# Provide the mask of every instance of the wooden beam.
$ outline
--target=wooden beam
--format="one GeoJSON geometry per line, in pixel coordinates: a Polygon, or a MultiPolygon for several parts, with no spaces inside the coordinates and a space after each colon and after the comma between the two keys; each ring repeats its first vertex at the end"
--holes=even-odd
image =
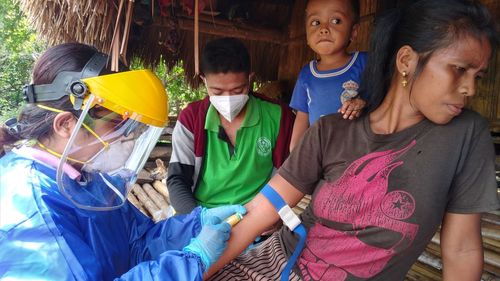
{"type": "MultiPolygon", "coordinates": [[[[285,42],[287,38],[285,38],[285,33],[278,30],[259,27],[254,27],[225,20],[203,17],[200,14],[200,20],[199,33],[208,34],[217,36],[232,37],[247,40],[261,41],[279,44],[281,44],[285,42]]],[[[178,20],[180,30],[194,31],[194,22],[192,18],[188,17],[179,17],[178,20]]]]}

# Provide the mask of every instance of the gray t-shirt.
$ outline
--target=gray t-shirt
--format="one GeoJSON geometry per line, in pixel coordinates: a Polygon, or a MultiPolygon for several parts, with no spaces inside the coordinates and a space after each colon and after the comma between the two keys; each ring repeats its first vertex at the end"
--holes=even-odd
{"type": "MultiPolygon", "coordinates": [[[[281,168],[278,173],[298,189],[307,194],[312,194],[312,202],[300,217],[308,230],[306,245],[294,269],[308,280],[403,280],[407,272],[429,242],[441,222],[445,212],[458,213],[478,213],[499,208],[494,165],[495,157],[487,121],[472,111],[466,110],[447,125],[438,125],[426,120],[397,133],[386,135],[376,135],[371,130],[368,116],[352,121],[343,120],[339,114],[323,117],[308,130],[301,142],[281,168]]],[[[283,228],[281,234],[287,255],[295,248],[296,238],[287,228],[283,228]]]]}

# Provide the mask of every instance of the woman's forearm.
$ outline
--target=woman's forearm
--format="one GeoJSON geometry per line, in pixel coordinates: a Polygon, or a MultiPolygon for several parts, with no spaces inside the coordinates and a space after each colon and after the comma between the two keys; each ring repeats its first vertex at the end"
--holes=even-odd
{"type": "MultiPolygon", "coordinates": [[[[219,260],[205,273],[204,278],[207,279],[236,257],[241,253],[264,231],[278,221],[279,216],[273,205],[260,192],[255,198],[246,205],[247,213],[244,217],[232,230],[231,237],[228,242],[228,246],[219,260]]],[[[271,179],[269,183],[277,193],[281,195],[285,202],[291,206],[295,206],[305,194],[298,190],[278,174],[271,179]]]]}
{"type": "Polygon", "coordinates": [[[228,246],[219,260],[214,264],[211,267],[204,275],[205,279],[207,279],[240,254],[266,229],[274,224],[280,218],[270,203],[260,194],[258,194],[255,199],[250,202],[246,205],[247,213],[244,217],[232,230],[230,239],[228,242],[228,246]]]}

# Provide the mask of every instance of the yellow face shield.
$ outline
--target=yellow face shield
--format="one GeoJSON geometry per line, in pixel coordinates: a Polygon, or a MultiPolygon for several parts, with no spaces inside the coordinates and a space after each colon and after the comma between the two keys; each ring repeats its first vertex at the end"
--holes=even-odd
{"type": "MultiPolygon", "coordinates": [[[[124,120],[130,118],[143,123],[159,127],[163,127],[168,121],[168,101],[164,86],[160,80],[151,71],[145,70],[136,70],[82,79],[81,80],[87,88],[89,93],[95,96],[94,103],[106,108],[116,113],[121,115],[124,120]]],[[[88,98],[83,101],[86,103],[88,98]]]]}
{"type": "Polygon", "coordinates": [[[74,126],[60,159],[57,169],[56,179],[59,191],[78,207],[93,210],[109,210],[118,208],[126,202],[127,195],[157,142],[168,119],[168,103],[167,94],[161,81],[151,72],[147,70],[129,71],[106,75],[98,75],[103,71],[108,59],[107,55],[97,52],[86,64],[81,71],[64,71],[59,73],[50,84],[37,85],[31,84],[23,87],[23,96],[28,103],[34,103],[44,109],[59,112],[67,109],[56,109],[40,104],[47,101],[55,101],[68,96],[73,105],[72,111],[78,119],[74,126]],[[76,178],[74,173],[70,176],[64,172],[67,165],[75,167],[80,174],[76,178]]]}
{"type": "MultiPolygon", "coordinates": [[[[153,122],[150,116],[145,117],[136,110],[127,118],[121,121],[116,118],[109,118],[109,114],[101,116],[91,109],[96,107],[98,97],[90,94],[86,101],[61,157],[57,170],[56,179],[60,192],[68,198],[79,208],[99,211],[119,208],[126,202],[127,196],[136,180],[139,173],[148,159],[149,155],[154,148],[163,130],[163,126],[155,126],[141,121],[153,122]],[[72,165],[80,171],[80,177],[72,178],[63,171],[68,165],[72,165]],[[74,166],[74,159],[82,159],[83,165],[74,166]],[[84,122],[88,123],[84,127],[84,122]]],[[[118,104],[114,107],[129,108],[118,104]]]]}
{"type": "Polygon", "coordinates": [[[110,210],[121,207],[126,201],[128,193],[135,182],[138,174],[146,162],[150,153],[155,146],[163,130],[164,125],[168,122],[168,100],[163,84],[152,72],[145,70],[138,70],[80,79],[84,85],[86,94],[83,99],[81,113],[66,146],[61,158],[56,177],[60,191],[78,207],[93,210],[110,210]],[[84,164],[80,169],[81,176],[74,180],[64,173],[63,166],[72,164],[71,158],[86,159],[84,164]]]}
{"type": "Polygon", "coordinates": [[[65,71],[58,73],[51,84],[36,85],[32,84],[23,86],[23,97],[27,103],[40,103],[46,101],[55,101],[69,95],[74,110],[82,110],[88,101],[91,94],[96,98],[89,107],[93,107],[97,104],[121,115],[123,119],[132,119],[153,126],[162,127],[168,122],[168,101],[165,88],[159,78],[149,70],[126,71],[107,75],[98,75],[103,71],[108,59],[107,55],[97,52],[87,63],[81,71],[65,71]]]}

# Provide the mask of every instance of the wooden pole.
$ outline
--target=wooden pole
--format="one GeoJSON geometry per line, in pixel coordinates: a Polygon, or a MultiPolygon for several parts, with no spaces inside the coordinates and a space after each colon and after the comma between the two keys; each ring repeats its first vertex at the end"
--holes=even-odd
{"type": "Polygon", "coordinates": [[[199,2],[198,0],[195,0],[194,13],[194,56],[195,72],[194,70],[195,76],[199,75],[199,12],[198,8],[199,2]]]}
{"type": "Polygon", "coordinates": [[[126,15],[124,31],[120,49],[120,55],[125,65],[129,65],[126,59],[126,54],[128,41],[132,19],[133,14],[134,2],[136,0],[129,0],[126,15]]]}
{"type": "MultiPolygon", "coordinates": [[[[125,0],[120,0],[120,1],[119,5],[117,13],[118,12],[114,28],[114,30],[109,52],[110,54],[112,53],[115,46],[115,42],[118,41],[119,41],[119,24],[121,17],[124,4],[125,0]]],[[[113,63],[112,61],[112,65],[113,67],[113,63]]]]}

